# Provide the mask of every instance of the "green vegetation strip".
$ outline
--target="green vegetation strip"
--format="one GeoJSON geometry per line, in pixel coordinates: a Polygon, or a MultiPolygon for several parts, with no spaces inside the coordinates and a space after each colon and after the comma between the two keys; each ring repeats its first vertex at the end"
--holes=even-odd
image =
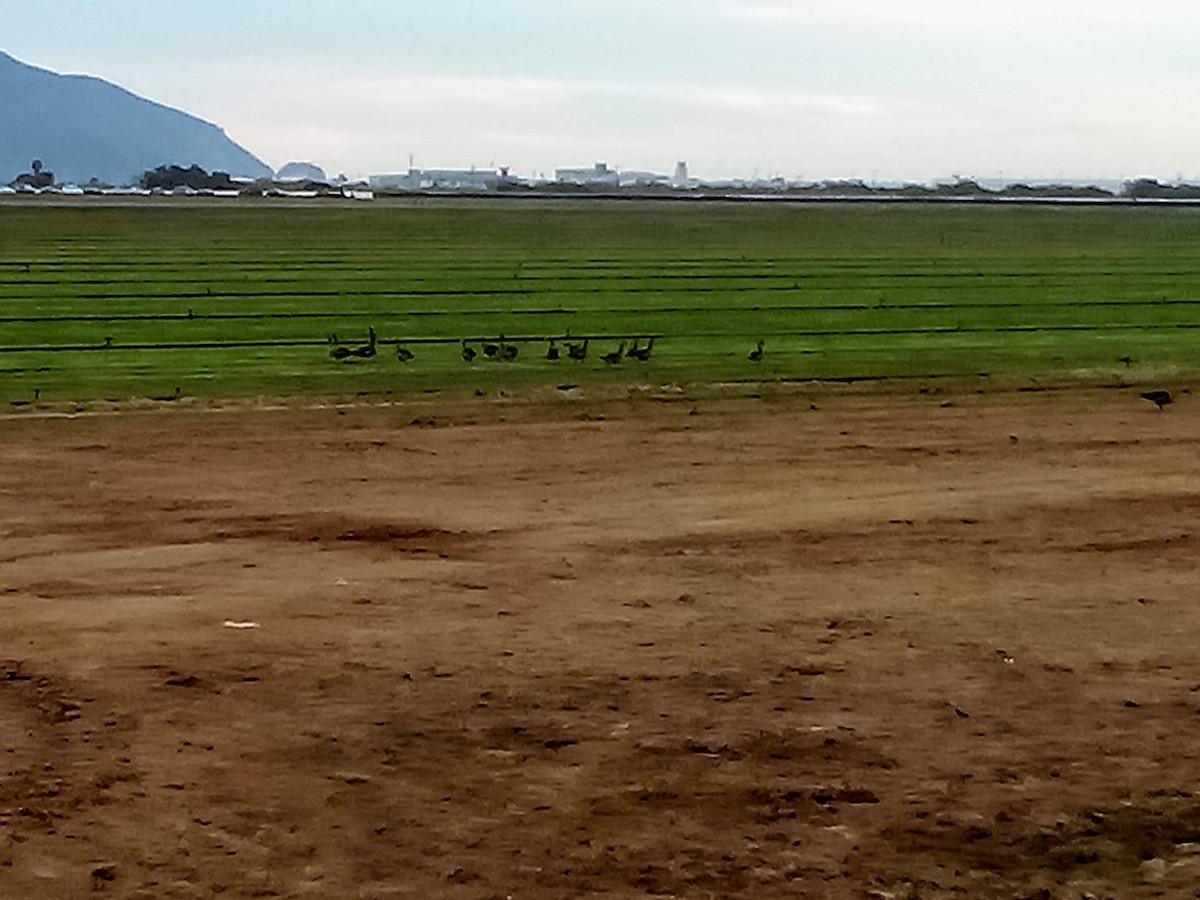
{"type": "Polygon", "coordinates": [[[220,396],[601,382],[647,383],[822,378],[838,379],[987,373],[1018,378],[1057,374],[1098,379],[1180,377],[1196,369],[1195,332],[1200,322],[1200,210],[1188,208],[1059,207],[609,203],[605,202],[486,204],[449,200],[414,203],[265,207],[250,205],[41,206],[0,202],[0,401],[149,397],[183,395],[220,396]],[[460,340],[498,340],[501,334],[521,348],[515,360],[462,359],[460,340]],[[375,358],[331,359],[329,335],[348,348],[365,344],[369,325],[381,338],[375,358]],[[605,363],[601,356],[652,336],[657,338],[650,360],[605,363]],[[568,360],[562,344],[591,339],[587,361],[568,360]],[[761,361],[748,358],[760,339],[765,342],[761,361]],[[397,359],[397,345],[414,354],[406,363],[397,359]],[[552,337],[561,358],[545,358],[552,337]]]}

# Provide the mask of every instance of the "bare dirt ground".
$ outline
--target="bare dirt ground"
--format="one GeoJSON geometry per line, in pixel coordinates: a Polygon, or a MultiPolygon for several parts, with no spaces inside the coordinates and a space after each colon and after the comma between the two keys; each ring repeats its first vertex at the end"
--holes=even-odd
{"type": "Polygon", "coordinates": [[[812,396],[446,399],[378,408],[188,410],[184,404],[67,419],[6,416],[0,429],[0,896],[427,898],[1042,898],[1200,896],[1200,579],[1200,419],[1186,398],[1161,414],[1130,391],[944,396],[812,396]]]}

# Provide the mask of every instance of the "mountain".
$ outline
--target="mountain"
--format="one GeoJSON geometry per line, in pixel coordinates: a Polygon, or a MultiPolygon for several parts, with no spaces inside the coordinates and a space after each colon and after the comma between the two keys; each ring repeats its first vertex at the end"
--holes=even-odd
{"type": "Polygon", "coordinates": [[[223,171],[235,177],[272,177],[272,170],[251,153],[228,138],[221,128],[178,110],[144,99],[114,84],[90,76],[62,75],[25,64],[0,50],[0,162],[0,185],[29,170],[33,159],[41,159],[59,182],[83,183],[93,178],[116,184],[134,183],[143,172],[169,163],[186,167],[196,164],[209,171],[223,171]]]}

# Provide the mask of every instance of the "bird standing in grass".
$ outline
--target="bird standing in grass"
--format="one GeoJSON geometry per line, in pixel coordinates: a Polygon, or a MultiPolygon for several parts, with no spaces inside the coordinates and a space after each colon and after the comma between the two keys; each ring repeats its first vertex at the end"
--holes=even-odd
{"type": "Polygon", "coordinates": [[[624,355],[625,347],[625,342],[621,342],[617,350],[602,355],[601,358],[607,365],[614,365],[618,363],[624,355]]]}
{"type": "Polygon", "coordinates": [[[359,358],[373,358],[376,354],[376,349],[377,337],[373,326],[369,326],[368,332],[369,336],[368,344],[350,350],[348,355],[359,358]]]}
{"type": "Polygon", "coordinates": [[[557,347],[554,339],[550,339],[545,356],[546,359],[552,361],[556,361],[560,359],[560,352],[558,347],[557,347]]]}
{"type": "Polygon", "coordinates": [[[760,340],[755,349],[748,354],[748,360],[755,363],[760,363],[762,360],[764,352],[764,341],[760,340]]]}
{"type": "Polygon", "coordinates": [[[477,355],[477,350],[467,345],[465,338],[461,342],[461,356],[464,361],[470,363],[474,361],[477,355]]]}
{"type": "Polygon", "coordinates": [[[650,337],[646,347],[638,347],[635,340],[634,345],[626,354],[627,357],[639,361],[644,362],[650,359],[654,344],[654,337],[650,337]]]}
{"type": "Polygon", "coordinates": [[[397,345],[397,358],[399,362],[406,363],[410,361],[414,358],[414,353],[402,345],[397,345]]]}
{"type": "Polygon", "coordinates": [[[329,356],[334,359],[345,359],[351,355],[351,348],[342,346],[336,333],[331,333],[328,340],[331,347],[329,356]]]}
{"type": "Polygon", "coordinates": [[[1165,406],[1170,404],[1174,401],[1172,396],[1167,390],[1151,390],[1153,391],[1144,392],[1140,394],[1142,398],[1154,403],[1161,412],[1165,406]]]}

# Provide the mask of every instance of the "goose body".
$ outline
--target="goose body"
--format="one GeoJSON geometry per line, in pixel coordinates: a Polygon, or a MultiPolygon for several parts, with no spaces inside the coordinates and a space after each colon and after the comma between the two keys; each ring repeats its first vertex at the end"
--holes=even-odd
{"type": "Polygon", "coordinates": [[[602,355],[601,358],[607,365],[614,365],[619,363],[624,354],[625,346],[625,342],[621,342],[618,349],[607,354],[602,355]]]}
{"type": "Polygon", "coordinates": [[[1142,398],[1154,403],[1160,412],[1166,405],[1173,403],[1173,396],[1167,390],[1154,390],[1139,394],[1142,398]]]}
{"type": "Polygon", "coordinates": [[[645,347],[637,347],[636,340],[634,347],[630,348],[626,355],[628,357],[639,361],[644,362],[649,360],[653,349],[655,339],[652,336],[645,347]]]}
{"type": "Polygon", "coordinates": [[[373,327],[369,327],[369,341],[367,345],[355,348],[349,351],[348,355],[358,358],[370,358],[376,356],[376,343],[377,337],[373,327]]]}

